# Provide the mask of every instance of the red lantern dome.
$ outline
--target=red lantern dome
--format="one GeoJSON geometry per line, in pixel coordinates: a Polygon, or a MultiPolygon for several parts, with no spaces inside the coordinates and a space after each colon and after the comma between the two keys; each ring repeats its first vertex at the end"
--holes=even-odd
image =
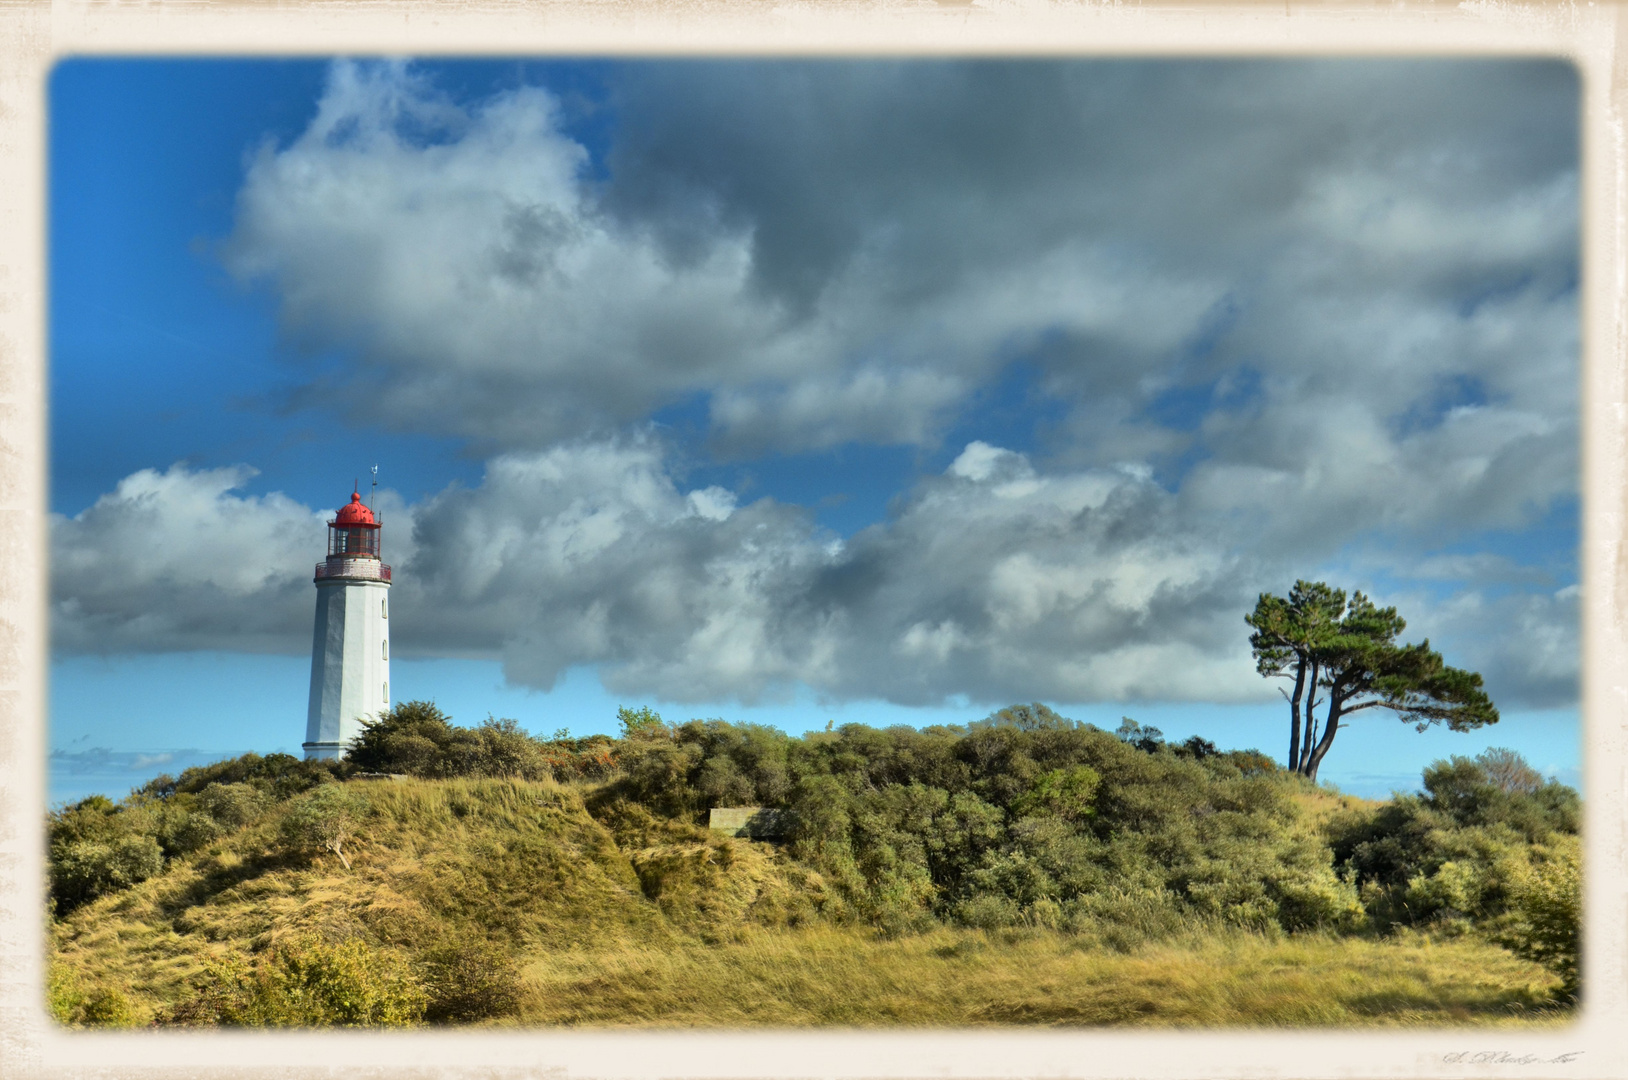
{"type": "Polygon", "coordinates": [[[328,555],[326,562],[316,568],[316,580],[350,578],[391,581],[390,567],[380,562],[381,546],[381,525],[370,508],[363,504],[359,492],[353,492],[350,502],[338,511],[335,518],[329,522],[328,555]]]}
{"type": "Polygon", "coordinates": [[[374,516],[370,508],[363,504],[359,493],[353,492],[350,503],[339,510],[335,520],[332,524],[336,527],[377,527],[374,516]]]}

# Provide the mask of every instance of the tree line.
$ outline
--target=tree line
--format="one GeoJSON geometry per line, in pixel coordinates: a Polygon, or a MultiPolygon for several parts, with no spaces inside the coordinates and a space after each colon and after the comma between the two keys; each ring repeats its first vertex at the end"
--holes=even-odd
{"type": "MultiPolygon", "coordinates": [[[[969,726],[879,729],[854,724],[793,737],[771,728],[712,719],[669,724],[649,710],[621,710],[621,736],[534,738],[507,720],[460,728],[430,702],[408,702],[369,722],[344,762],[305,762],[286,755],[251,755],[157,779],[119,803],[93,797],[50,815],[51,883],[56,917],[143,880],[249,822],[275,819],[284,859],[333,857],[343,866],[369,822],[366,800],[341,781],[372,772],[428,778],[492,777],[565,783],[580,791],[588,814],[633,845],[646,821],[703,825],[712,806],[758,805],[780,809],[788,822],[781,850],[816,875],[810,902],[817,917],[904,935],[945,923],[985,929],[1033,925],[1127,946],[1211,923],[1268,932],[1382,933],[1403,925],[1488,934],[1553,966],[1575,985],[1578,798],[1507,751],[1439,762],[1423,774],[1424,792],[1315,818],[1302,808],[1309,781],[1255,750],[1222,751],[1200,737],[1173,746],[1132,720],[1113,733],[1067,719],[1041,704],[1013,706],[969,726]]],[[[663,865],[648,862],[637,869],[648,896],[661,895],[663,865]]]]}

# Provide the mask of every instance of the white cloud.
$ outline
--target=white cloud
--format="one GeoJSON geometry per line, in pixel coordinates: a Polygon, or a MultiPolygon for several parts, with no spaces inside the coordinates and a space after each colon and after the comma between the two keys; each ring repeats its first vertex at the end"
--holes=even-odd
{"type": "MultiPolygon", "coordinates": [[[[1120,699],[1242,701],[1270,696],[1249,660],[1243,617],[1261,590],[1280,591],[1309,568],[1255,550],[1255,521],[1194,513],[1142,469],[1091,469],[1045,475],[1021,454],[980,441],[968,444],[944,474],[921,482],[890,519],[840,542],[814,525],[803,510],[764,499],[742,506],[726,488],[681,489],[657,441],[646,437],[577,442],[493,459],[480,486],[457,486],[410,507],[383,498],[395,571],[393,636],[401,653],[497,657],[516,684],[547,688],[570,665],[596,664],[611,689],[684,701],[757,700],[805,684],[829,699],[878,698],[906,704],[938,703],[960,694],[973,701],[1120,699]]],[[[322,551],[322,514],[280,497],[235,495],[248,469],[135,474],[77,518],[54,521],[56,639],[61,651],[308,647],[312,606],[309,568],[322,551]]],[[[1481,664],[1497,690],[1520,700],[1563,700],[1577,673],[1575,592],[1512,595],[1500,589],[1508,568],[1485,561],[1420,570],[1490,573],[1489,590],[1467,589],[1444,604],[1420,593],[1400,600],[1417,633],[1435,633],[1454,663],[1481,664]]]]}
{"type": "MultiPolygon", "coordinates": [[[[400,65],[335,65],[316,120],[288,146],[264,148],[249,166],[227,255],[237,274],[271,285],[292,342],[349,356],[300,402],[312,407],[367,400],[367,415],[393,428],[466,436],[491,453],[484,482],[393,510],[402,647],[435,654],[500,656],[514,682],[546,687],[570,664],[598,663],[612,687],[688,700],[771,695],[799,681],[832,698],[1244,700],[1268,693],[1248,662],[1241,619],[1258,591],[1364,562],[1351,552],[1379,542],[1409,579],[1455,583],[1405,600],[1517,700],[1560,701],[1576,687],[1575,597],[1541,595],[1529,568],[1430,552],[1487,530],[1521,530],[1576,493],[1578,472],[1576,79],[1565,64],[722,63],[615,66],[609,151],[591,162],[554,97],[536,87],[455,103],[400,65]],[[934,449],[952,426],[968,440],[944,472],[899,493],[889,518],[842,540],[818,530],[804,510],[713,486],[684,490],[655,436],[630,436],[664,406],[696,403],[716,458],[896,442],[934,449]],[[1021,361],[1049,420],[1028,454],[1004,447],[980,414],[991,386],[1021,361]]],[[[192,648],[242,635],[243,647],[305,648],[317,515],[282,499],[233,496],[242,472],[138,473],[78,518],[57,521],[56,638],[64,649],[192,648]],[[257,561],[244,566],[192,544],[218,520],[257,561]]]]}
{"type": "Polygon", "coordinates": [[[252,469],[234,468],[194,471],[177,464],[163,473],[145,469],[126,478],[77,517],[51,516],[53,637],[58,648],[70,652],[111,652],[192,649],[288,650],[296,627],[309,634],[311,569],[324,553],[322,516],[282,496],[244,497],[232,494],[255,474],[252,469]]]}

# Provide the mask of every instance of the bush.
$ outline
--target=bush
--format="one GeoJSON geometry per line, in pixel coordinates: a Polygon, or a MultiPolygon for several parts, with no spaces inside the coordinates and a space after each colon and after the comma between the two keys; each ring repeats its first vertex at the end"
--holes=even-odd
{"type": "Polygon", "coordinates": [[[364,720],[362,732],[350,743],[346,760],[356,771],[394,773],[434,779],[473,777],[540,779],[553,776],[550,758],[543,745],[520,729],[516,720],[490,718],[477,728],[457,727],[433,702],[415,701],[400,704],[375,719],[364,720]]]}
{"type": "Polygon", "coordinates": [[[212,963],[193,982],[191,997],[158,1017],[159,1024],[188,1026],[211,1025],[257,1027],[382,1027],[411,1025],[422,1017],[429,997],[398,952],[373,948],[358,938],[337,945],[311,940],[279,946],[253,964],[240,955],[212,963]]]}
{"type": "Polygon", "coordinates": [[[67,1026],[128,1027],[137,1023],[134,1011],[127,996],[118,989],[102,986],[86,992],[77,977],[60,965],[53,963],[49,967],[47,981],[47,1005],[50,1015],[57,1023],[67,1026]]]}
{"type": "Polygon", "coordinates": [[[622,774],[616,786],[620,793],[658,813],[674,818],[693,819],[701,808],[699,796],[689,781],[690,774],[705,758],[701,746],[681,744],[663,739],[648,738],[625,743],[618,753],[618,765],[622,774]]]}
{"type": "Polygon", "coordinates": [[[1379,926],[1432,924],[1456,928],[1500,924],[1549,847],[1574,843],[1580,805],[1575,790],[1542,778],[1513,751],[1494,749],[1472,758],[1457,757],[1433,763],[1424,773],[1425,796],[1399,795],[1376,811],[1350,813],[1330,823],[1329,838],[1339,872],[1359,889],[1368,916],[1379,926]]]}
{"type": "Polygon", "coordinates": [[[669,734],[669,730],[659,714],[646,707],[642,707],[636,710],[625,707],[618,707],[618,718],[622,739],[632,739],[662,737],[669,734]]]}
{"type": "Polygon", "coordinates": [[[146,835],[120,837],[110,842],[84,841],[69,843],[53,851],[51,861],[51,890],[58,914],[62,914],[102,896],[121,890],[159,874],[163,865],[163,855],[156,838],[146,835]]]}
{"type": "Polygon", "coordinates": [[[116,989],[100,988],[90,993],[84,1000],[79,1016],[80,1022],[88,1026],[113,1027],[129,1027],[135,1023],[135,1017],[126,995],[116,989]]]}
{"type": "Polygon", "coordinates": [[[426,953],[422,960],[428,997],[424,1017],[427,1021],[442,1023],[464,1023],[515,1015],[520,1011],[526,996],[525,985],[513,960],[506,952],[488,942],[474,941],[444,945],[426,953]]]}
{"type": "Polygon", "coordinates": [[[260,788],[248,783],[236,782],[232,783],[213,783],[202,789],[196,796],[196,805],[216,823],[224,829],[235,830],[255,821],[267,811],[272,800],[260,788]]]}
{"type": "Polygon", "coordinates": [[[1055,769],[1038,778],[1027,793],[1014,802],[1012,809],[1017,816],[1051,815],[1071,821],[1086,821],[1095,814],[1093,801],[1101,779],[1100,775],[1088,766],[1081,765],[1063,769],[1055,769]]]}
{"type": "Polygon", "coordinates": [[[1562,981],[1558,996],[1565,1001],[1574,1001],[1578,993],[1582,887],[1579,844],[1571,840],[1544,851],[1541,858],[1521,879],[1513,890],[1511,909],[1514,917],[1498,936],[1499,940],[1518,955],[1542,963],[1561,977],[1562,981]]]}
{"type": "Polygon", "coordinates": [[[289,847],[297,851],[327,850],[338,856],[346,869],[350,869],[350,862],[342,847],[354,838],[357,827],[368,806],[366,797],[347,787],[334,785],[320,788],[308,795],[291,809],[281,824],[281,835],[289,847]]]}
{"type": "Polygon", "coordinates": [[[166,858],[174,858],[203,848],[220,837],[225,830],[206,812],[190,810],[187,806],[171,804],[163,808],[157,839],[166,858]]]}
{"type": "Polygon", "coordinates": [[[1574,790],[1554,782],[1547,782],[1514,751],[1495,747],[1473,758],[1456,757],[1434,763],[1424,771],[1423,782],[1428,793],[1425,804],[1451,818],[1457,825],[1469,827],[1505,825],[1522,834],[1529,842],[1538,842],[1553,832],[1576,832],[1578,801],[1574,790]]]}
{"type": "Polygon", "coordinates": [[[137,790],[136,795],[151,798],[166,799],[174,795],[198,794],[212,785],[249,784],[276,800],[285,800],[317,786],[343,777],[353,770],[348,761],[305,759],[282,753],[264,755],[249,753],[238,757],[184,770],[179,778],[162,775],[137,790]]]}

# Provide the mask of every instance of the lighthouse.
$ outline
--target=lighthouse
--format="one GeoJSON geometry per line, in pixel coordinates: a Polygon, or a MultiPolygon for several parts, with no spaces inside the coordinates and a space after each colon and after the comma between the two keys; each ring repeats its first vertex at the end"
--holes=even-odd
{"type": "Polygon", "coordinates": [[[331,759],[344,756],[350,740],[360,733],[363,718],[384,713],[389,707],[389,593],[392,569],[380,560],[381,525],[356,491],[328,525],[328,553],[325,561],[316,565],[314,579],[317,595],[306,741],[302,744],[306,759],[331,759]]]}

